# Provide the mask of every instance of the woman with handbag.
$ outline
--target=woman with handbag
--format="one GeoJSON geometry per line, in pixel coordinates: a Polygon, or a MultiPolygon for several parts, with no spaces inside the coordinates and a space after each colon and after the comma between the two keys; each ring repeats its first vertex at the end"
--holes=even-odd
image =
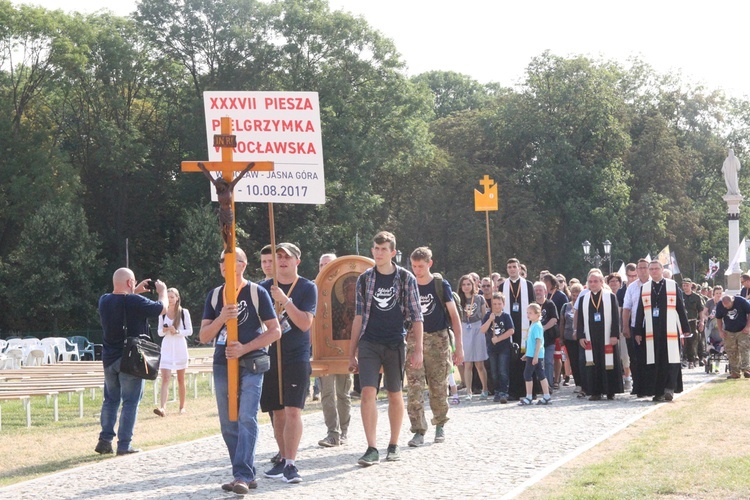
{"type": "Polygon", "coordinates": [[[179,414],[185,413],[186,388],[185,383],[185,371],[188,365],[188,356],[187,337],[192,336],[193,330],[189,311],[181,306],[180,294],[176,288],[169,288],[167,292],[169,304],[166,313],[160,317],[157,331],[158,335],[163,338],[161,349],[160,371],[161,375],[160,407],[154,409],[154,413],[162,417],[166,416],[166,406],[172,370],[176,370],[177,374],[179,401],[179,414]]]}

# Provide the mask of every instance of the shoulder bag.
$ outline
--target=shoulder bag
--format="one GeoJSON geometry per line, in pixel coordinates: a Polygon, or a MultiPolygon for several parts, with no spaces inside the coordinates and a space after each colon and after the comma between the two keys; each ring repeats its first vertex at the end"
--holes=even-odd
{"type": "Polygon", "coordinates": [[[120,372],[128,374],[140,378],[148,380],[155,380],[159,374],[160,354],[160,347],[155,343],[140,337],[129,337],[127,331],[126,304],[124,297],[123,302],[123,328],[125,335],[124,347],[120,365],[120,372]]]}

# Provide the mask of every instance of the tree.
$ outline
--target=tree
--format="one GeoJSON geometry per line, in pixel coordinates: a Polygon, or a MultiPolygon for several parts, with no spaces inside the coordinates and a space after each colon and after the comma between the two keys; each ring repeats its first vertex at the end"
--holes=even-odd
{"type": "Polygon", "coordinates": [[[423,84],[428,86],[434,97],[434,110],[436,118],[443,118],[455,112],[466,110],[474,110],[481,109],[489,105],[490,98],[500,90],[494,85],[483,85],[466,75],[450,71],[430,71],[413,77],[412,81],[418,84],[423,84]]]}
{"type": "Polygon", "coordinates": [[[83,208],[72,203],[61,205],[54,202],[47,202],[41,206],[25,225],[17,247],[3,266],[5,306],[4,310],[11,310],[15,313],[8,317],[10,328],[25,328],[34,331],[51,329],[55,331],[96,324],[97,319],[96,312],[99,284],[104,262],[99,256],[100,248],[97,236],[89,231],[83,208]]]}
{"type": "MultiPolygon", "coordinates": [[[[215,210],[209,205],[188,209],[183,212],[182,223],[178,225],[174,237],[176,241],[176,251],[165,255],[162,273],[160,277],[168,286],[178,288],[180,292],[182,305],[201,314],[208,291],[223,281],[219,272],[217,260],[223,246],[215,210]]],[[[196,318],[201,317],[195,312],[192,317],[196,318]]]]}

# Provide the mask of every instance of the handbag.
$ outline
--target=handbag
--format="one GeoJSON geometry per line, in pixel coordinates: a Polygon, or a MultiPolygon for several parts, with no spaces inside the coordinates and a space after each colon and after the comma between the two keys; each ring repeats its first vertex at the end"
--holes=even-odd
{"type": "Polygon", "coordinates": [[[158,377],[160,360],[160,346],[153,342],[140,337],[131,337],[127,335],[126,304],[124,295],[123,300],[123,330],[125,337],[123,352],[120,365],[120,372],[125,373],[140,378],[148,380],[154,380],[158,377]]]}
{"type": "Polygon", "coordinates": [[[142,379],[151,380],[155,380],[159,374],[160,354],[160,348],[157,344],[139,337],[126,337],[120,367],[120,371],[142,379]]]}

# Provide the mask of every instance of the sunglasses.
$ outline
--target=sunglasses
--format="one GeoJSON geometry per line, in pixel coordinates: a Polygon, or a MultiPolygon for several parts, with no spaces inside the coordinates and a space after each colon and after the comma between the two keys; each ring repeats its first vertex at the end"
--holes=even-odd
{"type": "MultiPolygon", "coordinates": [[[[225,259],[223,258],[222,258],[218,260],[218,264],[223,264],[225,263],[225,259]]],[[[236,263],[238,264],[242,263],[246,263],[245,261],[237,260],[236,263]]]]}

